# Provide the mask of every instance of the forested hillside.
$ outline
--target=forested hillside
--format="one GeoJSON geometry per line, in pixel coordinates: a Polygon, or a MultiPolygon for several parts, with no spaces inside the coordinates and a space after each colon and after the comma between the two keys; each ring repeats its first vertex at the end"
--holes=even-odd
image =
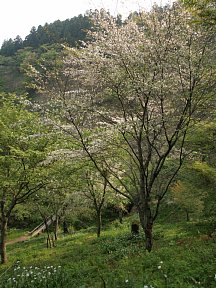
{"type": "MultiPolygon", "coordinates": [[[[58,20],[54,22],[49,24],[47,23],[43,26],[33,27],[28,35],[23,40],[19,35],[14,39],[5,40],[2,45],[0,51],[0,91],[5,91],[10,92],[19,91],[25,92],[26,90],[25,83],[23,83],[25,80],[21,69],[22,61],[26,54],[24,53],[27,51],[31,51],[35,53],[39,53],[43,46],[45,47],[56,44],[58,45],[62,44],[67,45],[71,47],[75,47],[80,45],[81,41],[86,40],[87,31],[93,27],[93,24],[91,20],[91,14],[87,15],[80,15],[76,17],[62,21],[58,20]]],[[[33,92],[29,91],[27,88],[27,92],[33,92]]]]}
{"type": "Polygon", "coordinates": [[[79,45],[79,41],[85,40],[87,31],[92,28],[92,24],[90,15],[80,15],[64,21],[58,20],[54,22],[49,24],[47,23],[43,26],[39,25],[37,28],[33,27],[28,35],[23,40],[19,35],[14,39],[5,40],[0,50],[0,55],[5,56],[13,56],[18,50],[23,49],[27,47],[37,48],[44,44],[48,44],[61,43],[66,44],[72,47],[79,45]]]}
{"type": "Polygon", "coordinates": [[[0,250],[2,269],[2,277],[7,281],[1,287],[32,287],[25,271],[22,282],[16,271],[35,264],[35,269],[44,274],[44,283],[38,275],[33,279],[38,287],[120,287],[153,287],[215,287],[216,193],[216,123],[215,119],[216,57],[216,36],[213,0],[178,3],[163,7],[154,5],[151,11],[133,12],[123,22],[120,16],[115,17],[103,10],[34,28],[24,40],[18,38],[3,43],[0,53],[0,225],[1,229],[0,250]],[[58,274],[58,268],[48,271],[57,262],[65,271],[58,274]],[[110,267],[115,272],[112,276],[108,271],[110,267]],[[45,236],[33,237],[43,232],[45,236]],[[12,261],[17,262],[11,270],[12,261]],[[22,265],[16,261],[21,259],[22,265]],[[26,231],[32,231],[23,236],[26,231]]]}

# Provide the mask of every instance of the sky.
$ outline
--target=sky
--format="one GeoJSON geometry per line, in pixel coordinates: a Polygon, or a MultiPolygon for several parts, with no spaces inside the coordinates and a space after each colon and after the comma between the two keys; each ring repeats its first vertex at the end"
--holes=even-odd
{"type": "Polygon", "coordinates": [[[4,40],[8,40],[10,38],[14,39],[18,34],[24,40],[33,26],[37,27],[46,23],[51,23],[57,20],[64,20],[72,18],[81,14],[85,14],[86,10],[104,8],[109,11],[113,16],[117,13],[127,16],[132,11],[138,11],[144,9],[150,9],[151,5],[155,2],[160,5],[173,2],[173,0],[2,0],[0,7],[0,47],[4,40]]]}

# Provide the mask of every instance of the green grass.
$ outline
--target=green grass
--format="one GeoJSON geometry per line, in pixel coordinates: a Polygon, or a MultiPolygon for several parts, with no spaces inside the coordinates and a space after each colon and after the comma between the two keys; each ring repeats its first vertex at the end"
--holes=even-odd
{"type": "Polygon", "coordinates": [[[28,233],[28,230],[19,229],[13,228],[14,229],[9,229],[7,237],[9,241],[13,240],[24,235],[28,233]]]}
{"type": "Polygon", "coordinates": [[[160,288],[167,287],[171,288],[216,287],[216,281],[215,277],[216,271],[216,238],[209,238],[202,236],[202,232],[198,223],[183,223],[170,225],[160,224],[156,224],[154,232],[154,247],[151,253],[145,252],[142,232],[139,236],[133,237],[130,234],[130,229],[129,220],[122,225],[115,223],[105,230],[100,238],[96,238],[95,234],[84,230],[76,234],[65,236],[61,235],[60,239],[56,242],[56,247],[47,249],[45,235],[33,238],[25,242],[7,245],[9,264],[0,266],[0,274],[4,273],[0,279],[0,287],[71,287],[82,288],[87,287],[97,288],[101,287],[114,288],[139,288],[148,287],[160,288]],[[44,282],[40,281],[38,277],[29,279],[24,272],[23,281],[19,280],[19,284],[8,281],[9,278],[18,280],[22,276],[17,276],[16,266],[20,266],[18,275],[21,275],[20,271],[39,271],[45,271],[44,282]],[[49,266],[57,267],[61,266],[61,268],[51,268],[57,271],[53,274],[47,270],[49,266]],[[20,262],[15,264],[18,259],[20,262]]]}

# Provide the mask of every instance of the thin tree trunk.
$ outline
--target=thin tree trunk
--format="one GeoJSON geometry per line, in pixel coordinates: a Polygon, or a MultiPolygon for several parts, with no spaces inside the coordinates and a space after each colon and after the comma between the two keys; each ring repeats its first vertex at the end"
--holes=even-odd
{"type": "Polygon", "coordinates": [[[7,227],[8,219],[6,217],[2,216],[1,223],[1,227],[0,244],[0,249],[1,263],[4,264],[7,262],[6,244],[7,232],[7,227]]]}
{"type": "Polygon", "coordinates": [[[47,248],[51,248],[52,246],[51,239],[50,238],[49,227],[48,226],[46,217],[44,217],[44,221],[46,229],[47,235],[47,248]]]}
{"type": "Polygon", "coordinates": [[[47,234],[47,248],[52,248],[51,237],[50,239],[50,234],[47,234]]]}
{"type": "Polygon", "coordinates": [[[54,234],[55,240],[58,240],[58,232],[59,220],[58,215],[56,215],[55,226],[54,230],[54,234]]]}
{"type": "Polygon", "coordinates": [[[186,221],[189,222],[190,220],[190,216],[188,210],[186,208],[186,221]]]}
{"type": "Polygon", "coordinates": [[[118,213],[119,217],[119,221],[121,225],[123,222],[123,213],[121,209],[120,209],[118,213]]]}
{"type": "Polygon", "coordinates": [[[97,211],[97,237],[100,237],[101,231],[102,222],[101,211],[99,211],[101,210],[97,211]]]}
{"type": "Polygon", "coordinates": [[[55,239],[54,241],[55,236],[55,234],[53,238],[53,235],[51,235],[51,237],[52,247],[56,247],[55,244],[55,239]]]}

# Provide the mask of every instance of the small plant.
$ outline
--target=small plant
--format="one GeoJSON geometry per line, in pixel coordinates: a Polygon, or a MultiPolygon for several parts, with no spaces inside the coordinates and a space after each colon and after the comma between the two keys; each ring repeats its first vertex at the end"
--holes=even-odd
{"type": "Polygon", "coordinates": [[[21,288],[41,287],[39,288],[48,287],[66,287],[67,282],[67,278],[61,267],[62,266],[45,266],[41,267],[35,266],[26,267],[21,265],[19,261],[17,261],[12,270],[5,274],[1,282],[0,287],[3,288],[8,288],[12,287],[21,288]]]}

